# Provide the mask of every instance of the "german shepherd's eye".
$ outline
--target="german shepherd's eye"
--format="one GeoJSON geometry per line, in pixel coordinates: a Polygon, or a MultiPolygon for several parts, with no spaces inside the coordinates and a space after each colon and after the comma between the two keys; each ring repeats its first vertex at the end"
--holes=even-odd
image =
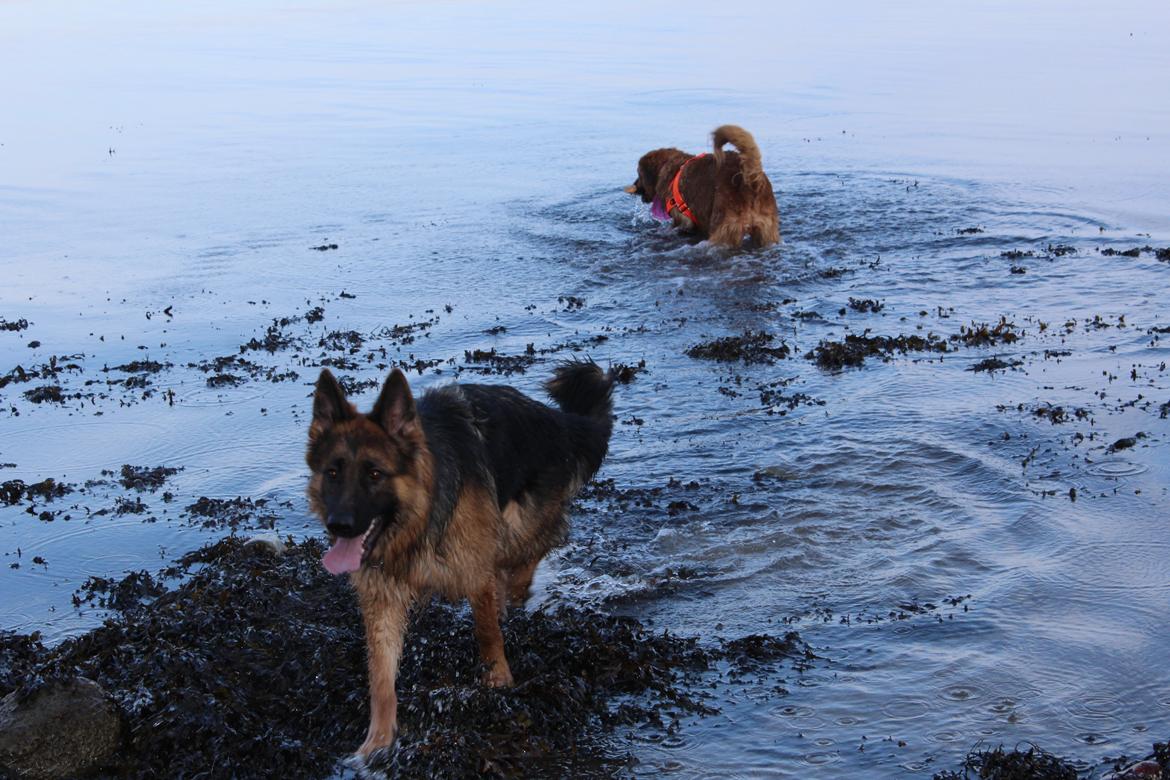
{"type": "Polygon", "coordinates": [[[336,467],[331,467],[326,469],[325,473],[328,478],[332,480],[337,480],[339,472],[336,467]]]}
{"type": "Polygon", "coordinates": [[[368,476],[371,481],[376,482],[381,480],[384,476],[383,472],[375,468],[371,468],[368,472],[368,476]]]}

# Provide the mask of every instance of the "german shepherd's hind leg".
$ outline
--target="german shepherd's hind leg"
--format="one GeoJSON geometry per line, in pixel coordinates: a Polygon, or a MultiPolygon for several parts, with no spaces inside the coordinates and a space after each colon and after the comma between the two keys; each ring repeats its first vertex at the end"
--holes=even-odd
{"type": "Polygon", "coordinates": [[[470,599],[474,623],[474,631],[486,669],[483,682],[492,687],[508,687],[514,683],[504,650],[503,636],[500,627],[500,606],[498,596],[498,581],[494,578],[470,595],[470,599]]]}
{"type": "Polygon", "coordinates": [[[365,742],[358,748],[357,756],[366,760],[375,751],[393,744],[397,731],[396,715],[397,707],[395,684],[412,596],[408,589],[384,578],[378,571],[357,584],[366,633],[368,660],[370,699],[370,721],[365,742]],[[371,581],[375,577],[381,581],[371,581]]]}
{"type": "Polygon", "coordinates": [[[500,569],[496,575],[496,601],[498,609],[499,619],[501,623],[506,619],[509,605],[508,597],[510,580],[510,571],[506,569],[500,569]]]}
{"type": "Polygon", "coordinates": [[[509,574],[508,591],[507,595],[510,606],[519,608],[525,605],[530,595],[531,585],[535,571],[539,564],[539,558],[527,564],[512,569],[509,574]]]}

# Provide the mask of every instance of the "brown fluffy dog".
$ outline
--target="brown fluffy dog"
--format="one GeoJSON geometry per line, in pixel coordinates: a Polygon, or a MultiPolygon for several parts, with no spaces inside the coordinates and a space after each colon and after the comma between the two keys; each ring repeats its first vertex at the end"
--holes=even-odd
{"type": "Polygon", "coordinates": [[[538,562],[567,536],[566,503],[602,464],[612,429],[611,376],[589,361],[563,364],[545,386],[559,411],[507,387],[453,384],[430,390],[416,402],[402,372],[393,370],[371,412],[359,414],[327,368],[317,381],[307,457],[312,474],[308,490],[310,506],[326,526],[332,545],[322,562],[332,574],[349,574],[358,596],[366,631],[371,711],[368,733],[357,753],[363,758],[394,741],[397,732],[395,682],[409,610],[416,598],[434,591],[453,600],[469,598],[488,685],[506,686],[512,683],[499,622],[506,603],[523,604],[538,562]]]}
{"type": "Polygon", "coordinates": [[[759,149],[750,133],[736,125],[723,125],[713,132],[713,154],[694,156],[675,148],[663,148],[645,154],[638,163],[636,181],[624,191],[640,196],[644,202],[653,204],[651,213],[671,220],[676,227],[706,237],[715,245],[738,248],[748,239],[754,247],[768,246],[779,242],[779,221],[777,205],[770,181],[763,171],[759,149]],[[721,148],[729,142],[740,151],[727,153],[721,148]]]}

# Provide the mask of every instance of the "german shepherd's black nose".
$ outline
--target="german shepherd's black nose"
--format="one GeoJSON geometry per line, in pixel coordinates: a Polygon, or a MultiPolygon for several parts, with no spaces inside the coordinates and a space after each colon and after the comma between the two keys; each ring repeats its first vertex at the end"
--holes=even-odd
{"type": "Polygon", "coordinates": [[[358,535],[357,523],[353,515],[348,513],[337,512],[329,515],[326,525],[328,531],[334,535],[346,538],[351,538],[358,535]]]}

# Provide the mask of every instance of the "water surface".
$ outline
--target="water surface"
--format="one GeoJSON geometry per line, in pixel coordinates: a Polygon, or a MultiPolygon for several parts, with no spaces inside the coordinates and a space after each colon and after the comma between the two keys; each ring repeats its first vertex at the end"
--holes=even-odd
{"type": "MultiPolygon", "coordinates": [[[[266,499],[280,533],[309,534],[302,460],[309,396],[329,331],[358,331],[392,360],[443,362],[411,377],[416,388],[479,379],[464,350],[556,350],[506,381],[535,393],[553,361],[580,348],[603,362],[646,363],[647,371],[619,390],[612,455],[600,476],[648,498],[649,507],[590,493],[577,505],[572,543],[541,568],[539,599],[597,600],[684,635],[731,636],[795,626],[823,658],[810,670],[759,681],[667,742],[630,741],[639,773],[747,777],[923,776],[954,766],[973,744],[1030,741],[1089,762],[1145,749],[1170,731],[1168,482],[1165,305],[1170,263],[1101,252],[1170,245],[1170,59],[1160,38],[1170,15],[1163,5],[986,4],[978,8],[736,5],[713,13],[709,5],[344,4],[48,5],[13,1],[1,6],[0,228],[5,236],[0,317],[30,321],[27,331],[0,333],[0,371],[72,354],[81,369],[57,378],[78,399],[34,405],[18,383],[0,389],[2,478],[82,484],[124,464],[182,466],[142,514],[111,512],[118,489],[100,485],[47,506],[64,513],[46,523],[20,505],[1,508],[0,626],[58,640],[96,625],[102,614],[73,608],[72,593],[87,577],[157,567],[225,531],[201,528],[183,510],[198,497],[266,499]],[[760,253],[728,255],[674,236],[624,193],[639,154],[665,144],[702,152],[711,128],[736,121],[755,133],[781,206],[783,244],[760,253]],[[1005,317],[1023,336],[1012,344],[903,355],[832,373],[803,357],[821,341],[858,333],[942,336],[1005,317]],[[298,379],[213,388],[194,363],[235,353],[274,321],[319,307],[325,319],[288,324],[300,347],[248,356],[298,379]],[[794,356],[771,364],[717,364],[686,356],[691,345],[748,330],[771,332],[794,356]],[[143,392],[105,383],[112,367],[147,359],[171,364],[143,392]],[[407,345],[379,328],[431,322],[407,345]],[[967,370],[992,354],[1017,367],[990,373],[967,370]],[[877,314],[848,309],[850,297],[881,301],[877,314]]],[[[337,370],[357,384],[383,375],[375,361],[337,370]]]]}

